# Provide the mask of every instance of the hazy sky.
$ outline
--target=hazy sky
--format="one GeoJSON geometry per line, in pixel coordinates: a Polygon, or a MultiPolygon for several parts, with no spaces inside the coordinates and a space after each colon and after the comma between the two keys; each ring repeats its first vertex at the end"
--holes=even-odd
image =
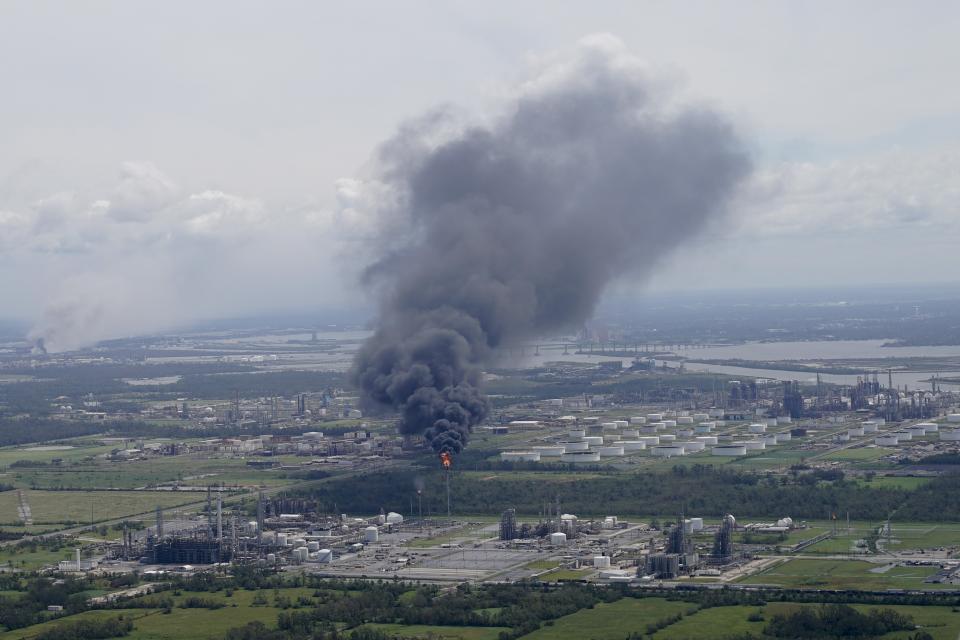
{"type": "Polygon", "coordinates": [[[0,7],[0,315],[42,324],[67,315],[82,340],[156,329],[194,318],[361,303],[353,275],[363,248],[369,192],[362,182],[376,148],[405,121],[438,104],[452,104],[481,118],[538,63],[593,33],[612,33],[662,81],[686,100],[708,103],[731,117],[754,149],[756,172],[739,195],[728,219],[676,251],[649,283],[621,283],[619,292],[639,286],[699,288],[956,280],[960,235],[960,85],[955,78],[960,52],[960,4],[947,2],[349,2],[4,2],[0,7]]]}

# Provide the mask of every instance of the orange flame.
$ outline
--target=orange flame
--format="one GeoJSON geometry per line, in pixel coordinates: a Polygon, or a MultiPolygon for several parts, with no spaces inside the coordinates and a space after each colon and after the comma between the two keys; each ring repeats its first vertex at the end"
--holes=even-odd
{"type": "Polygon", "coordinates": [[[443,469],[448,470],[452,468],[452,457],[450,453],[445,451],[439,454],[440,461],[443,469]]]}

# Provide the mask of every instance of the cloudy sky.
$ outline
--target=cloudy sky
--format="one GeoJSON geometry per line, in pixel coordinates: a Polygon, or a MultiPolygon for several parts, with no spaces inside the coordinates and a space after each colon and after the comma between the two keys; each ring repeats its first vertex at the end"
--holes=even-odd
{"type": "Polygon", "coordinates": [[[588,34],[609,33],[648,67],[650,75],[683,99],[725,111],[752,148],[756,168],[725,219],[669,256],[650,279],[619,283],[617,290],[700,289],[956,280],[960,234],[960,86],[955,77],[960,51],[960,4],[944,2],[520,2],[52,2],[7,0],[0,7],[0,317],[21,319],[39,330],[58,322],[65,343],[156,330],[201,318],[364,305],[354,278],[363,259],[371,190],[364,182],[377,147],[409,119],[447,103],[482,118],[549,56],[571,49],[588,34]]]}

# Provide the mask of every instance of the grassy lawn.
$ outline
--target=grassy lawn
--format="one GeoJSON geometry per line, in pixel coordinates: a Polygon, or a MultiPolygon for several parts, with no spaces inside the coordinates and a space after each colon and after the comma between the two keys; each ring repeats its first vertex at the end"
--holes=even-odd
{"type": "Polygon", "coordinates": [[[895,451],[889,448],[875,447],[855,447],[853,448],[843,449],[827,453],[819,458],[823,460],[852,461],[874,461],[895,451]]]}
{"type": "Polygon", "coordinates": [[[891,524],[891,549],[896,550],[944,547],[960,545],[960,524],[906,523],[895,523],[891,524]]]}
{"type": "Polygon", "coordinates": [[[429,638],[439,640],[496,640],[501,632],[511,630],[505,627],[467,627],[445,626],[387,624],[366,624],[365,628],[380,630],[393,636],[405,638],[429,638]]]}
{"type": "Polygon", "coordinates": [[[762,622],[748,622],[747,617],[759,608],[752,606],[727,606],[702,609],[659,631],[652,637],[656,640],[693,640],[697,639],[710,640],[719,636],[732,636],[750,633],[758,636],[766,623],[762,622]]]}
{"type": "Polygon", "coordinates": [[[915,566],[894,567],[882,573],[870,571],[885,566],[857,560],[820,560],[799,558],[790,560],[754,575],[740,580],[737,582],[756,584],[770,584],[793,587],[854,589],[939,589],[945,586],[923,583],[925,578],[937,572],[936,568],[915,566]]]}
{"type": "Polygon", "coordinates": [[[592,569],[571,570],[565,569],[558,569],[540,576],[539,580],[546,582],[557,582],[561,580],[579,580],[584,578],[592,572],[592,569]]]}
{"type": "MultiPolygon", "coordinates": [[[[88,523],[92,517],[94,522],[150,511],[158,505],[169,507],[202,500],[203,493],[113,491],[105,492],[71,491],[46,491],[24,490],[27,502],[31,509],[33,519],[36,524],[73,522],[88,523]]],[[[18,503],[16,490],[0,493],[0,525],[16,523],[19,519],[17,507],[18,503]]]]}
{"type": "Polygon", "coordinates": [[[586,609],[558,619],[550,626],[543,626],[540,630],[522,637],[526,640],[622,640],[632,632],[645,633],[647,625],[677,613],[685,613],[696,608],[692,603],[670,601],[660,598],[624,598],[616,602],[608,604],[602,603],[597,605],[592,609],[586,609]]]}
{"type": "Polygon", "coordinates": [[[876,476],[870,481],[861,478],[856,480],[860,485],[869,488],[892,488],[908,490],[914,490],[929,483],[932,478],[920,477],[898,476],[876,476]]]}

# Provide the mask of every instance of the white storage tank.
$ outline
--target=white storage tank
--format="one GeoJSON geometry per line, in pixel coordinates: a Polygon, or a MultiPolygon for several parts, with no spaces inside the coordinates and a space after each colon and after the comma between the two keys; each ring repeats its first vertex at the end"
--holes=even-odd
{"type": "Polygon", "coordinates": [[[939,433],[940,440],[945,441],[960,441],[960,429],[954,429],[952,430],[944,430],[939,433]]]}
{"type": "Polygon", "coordinates": [[[748,431],[755,434],[764,433],[766,430],[766,425],[758,423],[748,425],[748,431]]]}
{"type": "Polygon", "coordinates": [[[652,435],[656,434],[659,430],[655,425],[647,425],[640,428],[640,432],[647,435],[652,435]]]}
{"type": "Polygon", "coordinates": [[[605,422],[601,424],[601,426],[603,430],[616,430],[618,427],[616,423],[614,422],[605,422]]]}
{"type": "Polygon", "coordinates": [[[788,415],[784,416],[781,416],[777,418],[778,422],[778,424],[792,424],[792,417],[788,415]]]}
{"type": "Polygon", "coordinates": [[[792,436],[790,432],[782,432],[776,434],[778,444],[780,443],[787,442],[792,440],[792,436]]]}
{"type": "Polygon", "coordinates": [[[695,431],[699,433],[710,433],[715,427],[715,423],[711,422],[705,422],[699,424],[695,426],[695,431]]]}
{"type": "Polygon", "coordinates": [[[604,457],[608,457],[623,456],[625,452],[625,448],[622,446],[604,446],[599,448],[598,452],[600,456],[604,457]]]}
{"type": "Polygon", "coordinates": [[[865,435],[865,430],[861,427],[856,427],[848,429],[848,437],[860,437],[865,435]]]}
{"type": "Polygon", "coordinates": [[[599,462],[600,456],[598,452],[594,451],[581,451],[577,452],[566,452],[561,457],[561,461],[567,463],[594,463],[599,462]]]}
{"type": "Polygon", "coordinates": [[[675,420],[664,420],[663,423],[666,428],[673,428],[677,426],[677,421],[675,420]]]}
{"type": "Polygon", "coordinates": [[[403,517],[401,514],[394,512],[389,512],[386,517],[386,524],[401,524],[403,521],[403,517]]]}
{"type": "Polygon", "coordinates": [[[861,426],[865,434],[872,433],[876,433],[878,430],[878,426],[876,422],[872,421],[866,421],[861,424],[861,426]]]}
{"type": "Polygon", "coordinates": [[[762,439],[764,443],[768,446],[773,446],[777,444],[777,434],[765,434],[762,439]]]}
{"type": "Polygon", "coordinates": [[[320,549],[317,554],[317,560],[322,563],[329,563],[333,561],[333,554],[332,550],[328,549],[320,549]]]}
{"type": "Polygon", "coordinates": [[[315,541],[308,541],[307,546],[308,552],[316,552],[320,550],[319,542],[315,541]]]}
{"type": "Polygon", "coordinates": [[[647,418],[643,416],[635,416],[630,418],[630,423],[634,425],[641,425],[646,424],[647,418]]]}
{"type": "Polygon", "coordinates": [[[706,413],[693,413],[692,417],[695,422],[700,422],[709,420],[710,416],[706,413]]]}
{"type": "Polygon", "coordinates": [[[776,418],[768,418],[765,420],[766,426],[773,427],[774,427],[778,425],[778,419],[776,418]]]}
{"type": "Polygon", "coordinates": [[[603,436],[588,436],[583,439],[589,446],[598,446],[603,444],[603,436]]]}
{"type": "Polygon", "coordinates": [[[646,416],[647,420],[651,422],[657,422],[663,420],[663,413],[651,413],[646,416]]]}
{"type": "Polygon", "coordinates": [[[685,441],[683,442],[677,442],[676,445],[680,446],[684,449],[685,453],[693,453],[705,450],[705,444],[700,441],[685,441]]]}
{"type": "Polygon", "coordinates": [[[704,530],[704,525],[703,518],[700,517],[690,518],[691,528],[693,532],[704,530]]]}
{"type": "Polygon", "coordinates": [[[623,438],[633,439],[639,437],[639,429],[624,429],[621,434],[623,438]]]}
{"type": "Polygon", "coordinates": [[[881,446],[894,446],[899,444],[899,439],[897,435],[893,434],[888,434],[886,435],[881,435],[876,437],[875,440],[876,445],[881,446]]]}
{"type": "Polygon", "coordinates": [[[695,439],[705,444],[710,446],[718,444],[718,436],[699,436],[695,439]]]}
{"type": "Polygon", "coordinates": [[[605,569],[611,567],[610,556],[599,555],[601,556],[593,556],[593,566],[598,569],[605,569]]]}
{"type": "Polygon", "coordinates": [[[637,440],[645,443],[649,447],[659,444],[660,440],[659,436],[640,436],[637,440]]]}
{"type": "Polygon", "coordinates": [[[268,565],[275,565],[276,563],[276,555],[273,553],[268,553],[266,556],[266,561],[268,565]]]}
{"type": "Polygon", "coordinates": [[[733,444],[729,445],[720,445],[716,446],[711,449],[711,455],[716,456],[741,456],[746,455],[746,447],[741,444],[733,444]]]}
{"type": "Polygon", "coordinates": [[[947,416],[947,421],[951,423],[960,423],[960,414],[956,413],[952,413],[947,416]]]}
{"type": "Polygon", "coordinates": [[[841,434],[836,434],[834,437],[834,441],[837,442],[849,442],[850,438],[849,434],[845,433],[839,433],[841,434]]]}
{"type": "Polygon", "coordinates": [[[894,433],[897,437],[900,442],[908,441],[912,440],[912,432],[905,430],[894,432],[894,433]]]}
{"type": "Polygon", "coordinates": [[[545,457],[560,457],[566,450],[564,446],[541,445],[532,447],[532,450],[538,452],[542,458],[545,457]]]}
{"type": "Polygon", "coordinates": [[[936,423],[928,422],[917,423],[915,426],[917,428],[923,428],[926,433],[933,433],[938,431],[938,426],[936,423]]]}
{"type": "Polygon", "coordinates": [[[289,544],[287,535],[283,533],[278,533],[276,537],[276,542],[277,546],[283,547],[289,544]]]}
{"type": "Polygon", "coordinates": [[[306,540],[303,538],[295,538],[293,541],[293,546],[296,547],[306,547],[306,540]]]}
{"type": "Polygon", "coordinates": [[[748,451],[755,450],[765,450],[766,446],[765,442],[761,440],[753,440],[749,441],[745,441],[741,443],[733,443],[736,444],[742,444],[748,451]]]}
{"type": "Polygon", "coordinates": [[[684,447],[677,445],[656,445],[651,450],[651,455],[659,457],[669,457],[682,456],[685,452],[684,447]]]}
{"type": "Polygon", "coordinates": [[[679,429],[676,433],[677,436],[683,438],[688,438],[694,436],[694,431],[690,429],[679,429]]]}
{"type": "Polygon", "coordinates": [[[521,462],[540,462],[541,453],[534,451],[505,451],[500,453],[502,461],[521,462]]]}
{"type": "Polygon", "coordinates": [[[661,444],[666,443],[673,443],[676,439],[676,434],[661,434],[659,437],[661,444]]]}
{"type": "Polygon", "coordinates": [[[614,423],[615,424],[617,428],[624,428],[629,426],[629,422],[625,420],[615,420],[614,423]]]}
{"type": "Polygon", "coordinates": [[[694,423],[693,417],[687,416],[679,416],[676,420],[676,425],[690,425],[694,423]]]}
{"type": "Polygon", "coordinates": [[[299,563],[305,562],[308,558],[309,554],[308,550],[306,546],[301,546],[294,549],[293,554],[294,559],[299,563]]]}
{"type": "Polygon", "coordinates": [[[583,429],[572,429],[568,431],[568,435],[571,439],[576,440],[584,438],[586,435],[586,431],[583,429]]]}
{"type": "Polygon", "coordinates": [[[558,444],[564,447],[564,453],[578,452],[587,451],[589,448],[589,443],[584,440],[573,442],[562,442],[558,444]]]}
{"type": "Polygon", "coordinates": [[[567,537],[565,533],[560,532],[550,533],[549,540],[551,545],[565,545],[567,541],[567,537]]]}
{"type": "Polygon", "coordinates": [[[625,452],[633,452],[642,450],[646,449],[646,443],[642,441],[636,440],[631,440],[629,441],[622,441],[619,443],[623,448],[625,452]]]}
{"type": "Polygon", "coordinates": [[[375,526],[369,526],[364,529],[364,541],[367,543],[375,543],[379,541],[379,529],[375,526]]]}

